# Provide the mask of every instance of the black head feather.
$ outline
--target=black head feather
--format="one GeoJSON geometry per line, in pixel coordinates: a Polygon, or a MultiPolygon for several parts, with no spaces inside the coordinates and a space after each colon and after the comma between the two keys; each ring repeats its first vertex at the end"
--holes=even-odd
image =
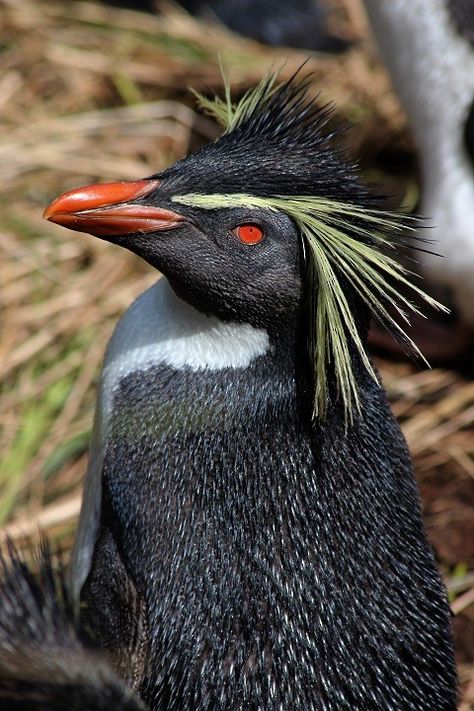
{"type": "MultiPolygon", "coordinates": [[[[349,160],[340,146],[339,136],[347,127],[335,125],[332,104],[319,105],[309,95],[311,75],[300,79],[296,76],[275,88],[275,76],[268,76],[255,91],[255,99],[239,112],[239,105],[233,108],[236,116],[227,130],[217,141],[206,146],[202,150],[183,159],[158,176],[169,180],[169,188],[177,195],[187,192],[211,193],[216,192],[244,192],[259,196],[280,195],[317,195],[333,199],[348,201],[367,206],[374,203],[373,195],[359,180],[356,167],[349,160]]],[[[222,119],[223,103],[217,105],[222,119]]],[[[210,101],[206,104],[211,111],[210,101]]]]}
{"type": "Polygon", "coordinates": [[[402,292],[403,285],[436,308],[444,308],[409,281],[409,272],[393,258],[405,228],[410,228],[409,219],[375,209],[377,201],[368,189],[359,181],[355,167],[336,144],[342,128],[330,128],[331,106],[319,107],[308,95],[310,77],[295,77],[277,86],[275,75],[270,75],[233,106],[227,88],[225,101],[200,99],[202,105],[228,128],[219,140],[181,162],[162,175],[174,202],[201,209],[258,208],[287,214],[296,225],[304,246],[306,273],[303,279],[308,303],[307,336],[309,356],[313,365],[315,394],[314,415],[324,417],[327,406],[327,381],[333,370],[347,420],[352,421],[354,405],[359,410],[358,384],[354,371],[354,354],[376,381],[365,348],[365,340],[371,314],[417,354],[422,355],[393,315],[393,311],[407,323],[407,312],[420,312],[402,292]],[[182,195],[187,186],[191,193],[182,195]]]}

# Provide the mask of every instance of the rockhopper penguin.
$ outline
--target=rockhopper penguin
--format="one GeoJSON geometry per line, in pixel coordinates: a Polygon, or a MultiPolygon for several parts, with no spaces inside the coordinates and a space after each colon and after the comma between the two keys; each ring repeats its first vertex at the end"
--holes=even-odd
{"type": "Polygon", "coordinates": [[[135,252],[165,275],[124,314],[108,347],[102,374],[90,460],[72,570],[74,593],[82,602],[82,624],[108,654],[116,673],[150,709],[172,711],[232,711],[455,710],[456,690],[449,608],[422,523],[417,490],[406,445],[366,353],[366,337],[372,314],[403,336],[387,309],[397,304],[402,318],[411,305],[396,289],[410,279],[395,259],[405,220],[382,211],[336,144],[338,131],[329,127],[330,110],[318,108],[307,96],[309,78],[280,83],[271,75],[234,105],[227,87],[225,100],[200,98],[200,104],[226,127],[221,138],[159,174],[140,181],[88,186],[62,195],[45,210],[46,218],[73,229],[91,233],[135,252]]]}

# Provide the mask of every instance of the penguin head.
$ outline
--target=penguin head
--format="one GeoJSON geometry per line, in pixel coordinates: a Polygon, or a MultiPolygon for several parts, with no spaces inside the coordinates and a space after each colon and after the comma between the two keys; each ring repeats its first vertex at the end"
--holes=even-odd
{"type": "MultiPolygon", "coordinates": [[[[328,370],[333,369],[337,388],[350,420],[358,403],[358,388],[353,368],[354,352],[375,379],[365,348],[365,338],[371,313],[393,329],[396,325],[388,311],[389,305],[412,307],[411,302],[386,282],[390,278],[407,285],[406,272],[393,258],[394,238],[400,231],[400,216],[380,212],[370,191],[360,182],[357,170],[337,147],[340,130],[330,128],[331,109],[319,106],[307,96],[311,78],[295,78],[279,85],[276,75],[270,75],[234,105],[226,86],[226,99],[198,97],[201,106],[225,127],[222,137],[160,173],[139,181],[86,186],[62,195],[45,210],[45,218],[75,230],[87,232],[129,249],[163,272],[178,295],[204,313],[269,329],[294,326],[295,319],[301,313],[315,384],[315,416],[324,416],[328,399],[328,370]]],[[[398,335],[412,343],[400,328],[398,335]]]]}
{"type": "MultiPolygon", "coordinates": [[[[287,215],[259,208],[219,208],[211,210],[176,204],[173,199],[176,194],[171,175],[165,175],[128,183],[92,185],[66,193],[51,204],[45,214],[48,219],[73,229],[95,235],[134,252],[166,276],[180,297],[203,312],[228,320],[243,322],[265,327],[272,323],[286,319],[297,310],[301,285],[301,243],[296,226],[287,215]]],[[[186,170],[184,161],[181,170],[186,170]]]]}
{"type": "Polygon", "coordinates": [[[341,197],[363,193],[352,168],[342,160],[334,146],[333,135],[324,129],[330,116],[327,108],[319,108],[306,97],[307,82],[290,82],[279,87],[267,102],[268,94],[273,88],[273,79],[267,81],[254,108],[219,139],[160,173],[139,181],[85,186],[64,194],[52,203],[43,214],[46,218],[71,229],[89,233],[131,250],[165,275],[180,296],[200,310],[227,319],[264,327],[294,320],[300,304],[304,277],[303,245],[298,227],[287,213],[262,206],[232,204],[231,195],[249,194],[265,199],[273,195],[312,195],[316,192],[324,196],[341,197]],[[229,195],[228,199],[209,209],[210,205],[196,206],[179,201],[190,193],[205,196],[229,195]]]}

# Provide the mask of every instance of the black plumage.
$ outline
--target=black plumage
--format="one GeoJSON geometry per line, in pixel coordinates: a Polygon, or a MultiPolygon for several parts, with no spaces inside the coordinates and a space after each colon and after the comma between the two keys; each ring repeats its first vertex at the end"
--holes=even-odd
{"type": "Polygon", "coordinates": [[[456,31],[470,43],[471,47],[474,47],[474,17],[473,6],[471,0],[446,0],[446,5],[450,21],[456,29],[456,31]]]}
{"type": "MultiPolygon", "coordinates": [[[[96,644],[109,652],[115,669],[152,709],[163,711],[299,710],[455,710],[456,686],[448,603],[424,529],[408,451],[380,384],[370,377],[356,348],[350,349],[361,404],[348,426],[334,374],[328,369],[328,405],[325,418],[312,418],[313,373],[308,354],[307,271],[299,227],[284,213],[261,208],[200,208],[175,202],[176,195],[199,194],[313,195],[369,209],[375,201],[335,146],[327,115],[306,98],[303,85],[291,83],[255,105],[247,118],[217,141],[146,182],[80,189],[53,202],[46,214],[51,220],[98,235],[135,252],[165,274],[164,280],[137,301],[116,332],[106,358],[98,408],[98,429],[76,554],[76,587],[81,590],[84,626],[96,632],[96,644]],[[167,341],[157,323],[168,316],[164,307],[175,309],[173,324],[191,318],[196,325],[191,338],[171,330],[167,341]],[[238,241],[238,227],[251,224],[264,238],[252,246],[238,241]],[[126,335],[131,344],[116,355],[126,335]]],[[[361,338],[366,341],[371,313],[341,273],[341,282],[361,338]]],[[[354,221],[354,239],[361,239],[354,221]]]]}
{"type": "MultiPolygon", "coordinates": [[[[234,373],[197,377],[195,373],[177,374],[167,367],[136,374],[123,382],[116,400],[117,412],[128,413],[113,424],[103,481],[105,526],[95,556],[110,536],[118,541],[125,566],[142,594],[149,613],[150,657],[153,661],[140,691],[154,709],[455,709],[449,616],[432,556],[422,529],[416,491],[404,443],[381,390],[366,378],[363,407],[366,414],[346,437],[338,414],[310,434],[296,395],[299,379],[293,343],[284,343],[277,331],[273,343],[279,357],[264,358],[237,378],[234,373]],[[147,433],[143,432],[143,411],[148,411],[147,433]]],[[[90,616],[94,625],[101,613],[96,601],[112,569],[94,564],[88,584],[94,591],[90,616]]]]}
{"type": "Polygon", "coordinates": [[[464,126],[464,141],[467,153],[471,162],[474,168],[474,98],[469,108],[468,114],[464,126]]]}
{"type": "MultiPolygon", "coordinates": [[[[327,20],[327,8],[318,0],[294,0],[290,3],[280,0],[178,0],[178,4],[193,15],[213,21],[219,21],[235,32],[272,46],[287,46],[325,52],[342,52],[349,46],[349,42],[331,32],[327,20]]],[[[135,10],[153,11],[157,4],[151,0],[105,0],[108,4],[128,7],[135,10]]]]}
{"type": "Polygon", "coordinates": [[[339,139],[346,127],[334,122],[331,105],[321,106],[308,99],[307,91],[311,82],[310,77],[297,78],[282,85],[265,103],[261,110],[251,112],[247,118],[215,142],[207,145],[197,153],[188,156],[155,177],[163,178],[164,196],[175,196],[188,193],[247,193],[264,196],[275,195],[316,195],[340,200],[369,207],[375,203],[374,196],[360,180],[357,171],[345,154],[339,139]]]}
{"type": "Polygon", "coordinates": [[[30,556],[36,559],[37,569],[35,573],[23,562],[19,552],[9,543],[0,558],[0,706],[3,711],[101,711],[144,711],[145,707],[132,693],[112,670],[108,661],[93,649],[90,636],[80,626],[77,611],[69,593],[64,570],[61,563],[53,557],[47,544],[43,542],[37,551],[30,551],[30,556]]]}

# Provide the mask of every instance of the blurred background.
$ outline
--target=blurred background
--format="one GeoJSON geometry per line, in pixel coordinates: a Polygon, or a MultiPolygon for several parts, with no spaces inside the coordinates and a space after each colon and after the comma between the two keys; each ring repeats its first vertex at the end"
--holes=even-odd
{"type": "MultiPolygon", "coordinates": [[[[159,170],[218,134],[213,122],[196,113],[190,87],[206,92],[222,90],[217,56],[229,72],[235,91],[241,93],[272,67],[283,67],[282,76],[289,76],[308,58],[306,68],[314,73],[314,93],[335,104],[337,118],[354,124],[343,140],[368,180],[377,183],[407,210],[416,210],[421,196],[417,154],[403,112],[377,54],[361,0],[321,0],[322,14],[317,19],[320,34],[250,20],[246,29],[226,14],[229,3],[215,3],[215,15],[195,2],[186,5],[200,17],[194,17],[176,5],[162,5],[155,14],[95,2],[36,0],[0,0],[0,526],[17,541],[38,536],[39,527],[68,552],[79,510],[98,374],[104,350],[116,321],[134,298],[156,280],[156,272],[131,254],[87,236],[67,231],[41,219],[42,210],[57,194],[86,183],[140,178],[159,170]],[[217,15],[238,30],[249,31],[255,39],[241,37],[217,22],[217,15]],[[271,47],[257,42],[261,39],[305,48],[271,47]]],[[[463,711],[474,707],[474,384],[467,366],[424,369],[394,354],[375,357],[391,401],[412,452],[423,502],[425,521],[452,602],[460,679],[464,692],[463,711]]],[[[153,2],[115,4],[151,9],[153,2]]]]}

